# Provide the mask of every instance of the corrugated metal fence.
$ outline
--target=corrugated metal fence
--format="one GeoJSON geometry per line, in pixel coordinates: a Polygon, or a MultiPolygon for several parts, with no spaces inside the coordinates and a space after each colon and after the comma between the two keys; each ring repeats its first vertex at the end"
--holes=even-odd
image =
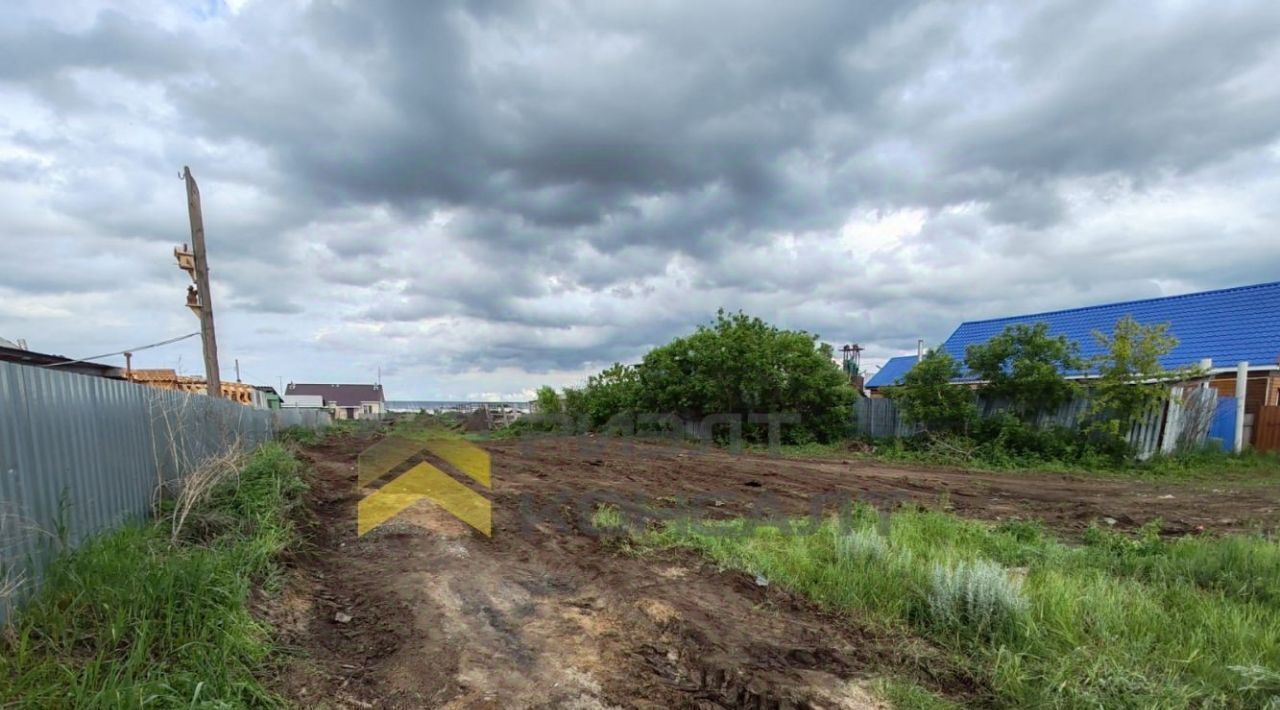
{"type": "MultiPolygon", "coordinates": [[[[1174,386],[1166,405],[1154,411],[1131,427],[1129,441],[1140,459],[1148,458],[1157,451],[1168,453],[1181,449],[1203,446],[1206,441],[1217,404],[1217,392],[1207,387],[1190,387],[1174,386]]],[[[920,432],[923,427],[907,421],[893,400],[879,398],[860,398],[854,402],[854,425],[859,434],[880,438],[912,436],[920,432]]],[[[1090,401],[1086,395],[1071,400],[1054,411],[1039,414],[1034,423],[1040,427],[1058,426],[1075,427],[1088,415],[1090,401]]],[[[977,402],[979,417],[986,418],[1007,409],[1007,404],[978,397],[977,402]]]]}
{"type": "Polygon", "coordinates": [[[290,426],[318,427],[328,423],[327,412],[256,410],[233,402],[56,370],[0,362],[0,622],[4,619],[8,606],[35,586],[47,562],[62,549],[73,547],[88,537],[150,513],[160,487],[188,473],[205,460],[238,446],[251,447],[268,440],[275,432],[290,426]]]}

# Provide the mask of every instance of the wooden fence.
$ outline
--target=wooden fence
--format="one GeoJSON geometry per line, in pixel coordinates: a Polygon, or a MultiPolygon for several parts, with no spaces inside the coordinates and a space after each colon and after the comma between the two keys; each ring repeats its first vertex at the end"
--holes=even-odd
{"type": "Polygon", "coordinates": [[[1263,406],[1259,410],[1255,423],[1255,448],[1260,451],[1275,451],[1280,450],[1280,406],[1263,406]]]}

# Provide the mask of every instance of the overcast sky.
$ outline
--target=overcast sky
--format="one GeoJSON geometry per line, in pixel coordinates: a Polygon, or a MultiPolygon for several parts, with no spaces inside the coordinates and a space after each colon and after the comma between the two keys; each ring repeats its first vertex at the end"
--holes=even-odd
{"type": "MultiPolygon", "coordinates": [[[[224,379],[238,357],[246,382],[373,381],[380,366],[390,399],[523,397],[540,383],[565,385],[707,322],[721,306],[817,333],[831,343],[861,342],[871,363],[942,340],[963,320],[1276,280],[1280,271],[1280,3],[1272,2],[742,2],[431,2],[267,0],[85,3],[7,0],[0,29],[0,338],[25,338],[32,349],[80,357],[158,341],[198,329],[170,250],[189,236],[181,168],[190,165],[202,188],[224,379]]],[[[134,365],[202,372],[198,339],[137,354],[134,365]]]]}

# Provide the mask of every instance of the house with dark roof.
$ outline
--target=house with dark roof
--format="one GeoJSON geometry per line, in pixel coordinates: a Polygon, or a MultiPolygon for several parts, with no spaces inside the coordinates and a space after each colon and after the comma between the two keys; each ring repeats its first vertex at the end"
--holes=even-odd
{"type": "MultiPolygon", "coordinates": [[[[1118,321],[1127,315],[1144,325],[1168,323],[1168,332],[1179,340],[1178,345],[1161,360],[1164,368],[1202,367],[1209,378],[1209,383],[1222,397],[1235,395],[1237,366],[1247,362],[1246,421],[1250,422],[1262,407],[1280,405],[1280,281],[1196,293],[964,322],[944,342],[941,348],[962,363],[968,345],[984,343],[1010,325],[1046,323],[1052,336],[1062,335],[1078,343],[1085,359],[1104,353],[1093,332],[1111,333],[1118,321]]],[[[875,397],[884,387],[897,384],[917,361],[917,355],[892,358],[867,382],[867,388],[875,397]]],[[[1089,373],[1071,373],[1087,380],[1089,373]]]]}
{"type": "Polygon", "coordinates": [[[322,408],[328,409],[335,419],[362,419],[381,418],[386,412],[383,388],[378,384],[336,384],[294,383],[290,382],[286,387],[284,398],[284,406],[290,406],[290,402],[318,402],[322,408]]]}

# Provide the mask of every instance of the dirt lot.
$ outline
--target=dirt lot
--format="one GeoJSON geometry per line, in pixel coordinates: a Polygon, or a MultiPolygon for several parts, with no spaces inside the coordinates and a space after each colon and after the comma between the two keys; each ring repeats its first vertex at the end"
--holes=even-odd
{"type": "Polygon", "coordinates": [[[803,514],[853,496],[888,508],[905,499],[986,519],[1035,518],[1070,536],[1097,518],[1127,529],[1161,517],[1165,531],[1274,529],[1280,517],[1280,486],[1156,485],[1054,476],[996,475],[894,468],[858,462],[784,460],[587,437],[485,444],[492,459],[494,515],[493,538],[482,537],[428,502],[420,504],[361,538],[356,538],[356,455],[371,441],[348,436],[305,451],[314,466],[312,548],[297,560],[282,605],[270,614],[300,652],[285,674],[282,691],[304,707],[706,707],[880,707],[869,690],[871,680],[887,673],[904,676],[961,702],[982,705],[986,691],[945,655],[921,640],[830,614],[748,575],[717,570],[689,554],[633,555],[589,527],[589,513],[599,499],[669,511],[691,509],[709,516],[803,514]]]}

